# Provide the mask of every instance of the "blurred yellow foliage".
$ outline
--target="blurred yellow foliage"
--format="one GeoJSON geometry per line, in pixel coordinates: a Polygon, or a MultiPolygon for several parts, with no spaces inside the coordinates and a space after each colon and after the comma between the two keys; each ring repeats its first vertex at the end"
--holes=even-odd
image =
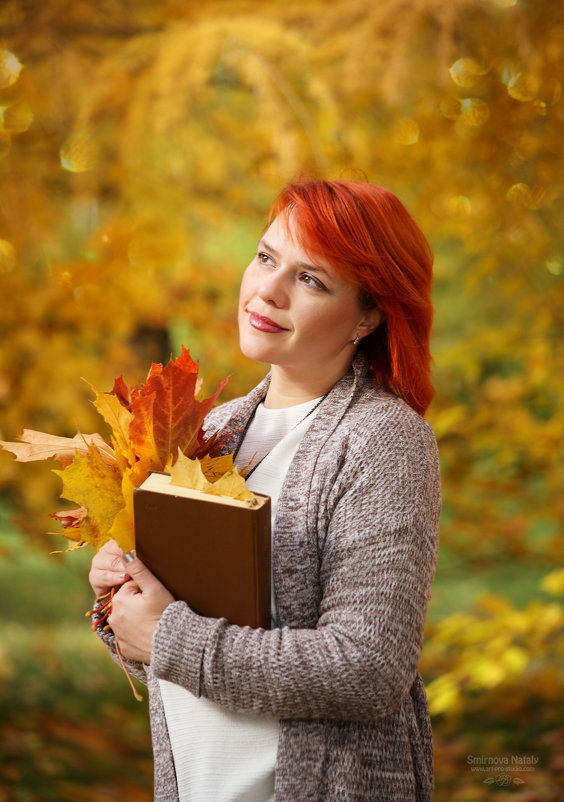
{"type": "MultiPolygon", "coordinates": [[[[549,551],[552,560],[564,557],[559,525],[564,517],[564,472],[559,447],[564,398],[562,315],[564,296],[561,265],[562,160],[557,156],[564,131],[562,9],[560,2],[485,3],[480,0],[390,0],[377,4],[361,0],[286,2],[137,3],[133,17],[125,0],[106,0],[103,13],[88,2],[30,4],[14,0],[0,8],[1,55],[0,128],[6,152],[1,160],[0,263],[3,347],[0,357],[0,436],[13,440],[22,425],[63,434],[91,430],[93,412],[78,377],[85,374],[103,389],[122,371],[132,383],[142,377],[150,360],[164,361],[184,342],[201,361],[207,387],[232,374],[225,398],[245,391],[266,369],[243,360],[237,346],[235,307],[239,277],[262,230],[270,201],[286,181],[299,173],[356,177],[355,169],[398,192],[426,230],[437,253],[435,371],[438,394],[429,416],[440,439],[447,509],[454,524],[443,528],[444,543],[464,553],[470,544],[482,558],[549,551]]],[[[22,471],[0,459],[0,478],[23,503],[22,471]]],[[[46,503],[38,492],[31,505],[39,513],[46,503]]]]}
{"type": "MultiPolygon", "coordinates": [[[[533,779],[540,795],[529,798],[557,800],[563,782],[561,742],[562,700],[564,696],[564,608],[563,604],[537,599],[518,609],[503,596],[490,595],[483,597],[473,610],[450,615],[438,622],[429,622],[421,669],[426,677],[429,703],[439,741],[437,746],[440,786],[461,789],[461,800],[473,789],[472,776],[460,777],[460,768],[464,750],[466,755],[474,749],[491,757],[526,749],[543,770],[533,779]],[[458,758],[458,769],[449,764],[453,757],[458,758]],[[456,771],[458,779],[448,779],[450,771],[456,771]]],[[[562,594],[564,586],[560,569],[547,575],[540,584],[544,590],[562,594]]]]}
{"type": "MultiPolygon", "coordinates": [[[[437,623],[428,625],[428,641],[424,652],[423,669],[428,676],[437,675],[427,686],[432,714],[455,714],[471,706],[475,711],[485,709],[491,702],[489,691],[496,689],[496,699],[499,695],[499,686],[505,686],[508,692],[519,685],[525,705],[530,701],[525,689],[529,686],[542,694],[543,676],[548,671],[550,675],[558,664],[557,655],[564,656],[564,606],[535,600],[524,609],[517,609],[503,597],[489,596],[482,598],[476,610],[449,616],[437,623]]],[[[560,694],[564,693],[564,664],[560,663],[558,674],[558,688],[550,688],[550,698],[560,689],[560,694]]]]}
{"type": "MultiPolygon", "coordinates": [[[[163,362],[184,343],[201,362],[206,390],[231,373],[224,399],[244,392],[266,371],[239,354],[235,310],[239,278],[263,229],[268,206],[279,188],[298,174],[353,178],[364,176],[397,192],[428,234],[436,254],[434,367],[437,396],[428,416],[439,437],[444,487],[443,547],[468,561],[468,571],[510,559],[527,561],[546,570],[563,563],[564,297],[563,269],[564,7],[559,0],[384,0],[290,0],[266,3],[261,0],[139,0],[108,0],[98,5],[85,0],[8,0],[0,6],[0,260],[0,438],[13,441],[23,426],[63,435],[95,430],[98,420],[81,375],[105,390],[122,371],[130,384],[142,379],[151,360],[163,362]]],[[[539,602],[522,610],[491,598],[476,610],[432,626],[426,651],[434,713],[475,710],[484,715],[489,704],[523,713],[537,693],[544,700],[563,690],[561,672],[549,653],[561,650],[562,611],[558,603],[539,602]],[[509,697],[520,682],[528,692],[509,697]]],[[[22,523],[38,532],[60,489],[43,466],[20,466],[1,456],[0,481],[22,512],[22,523]]],[[[545,579],[544,591],[561,588],[561,576],[545,579]]]]}

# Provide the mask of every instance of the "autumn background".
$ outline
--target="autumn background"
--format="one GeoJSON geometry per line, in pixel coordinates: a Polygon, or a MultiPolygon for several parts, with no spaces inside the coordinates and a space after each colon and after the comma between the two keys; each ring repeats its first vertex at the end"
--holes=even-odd
{"type": "MultiPolygon", "coordinates": [[[[425,230],[436,253],[434,367],[437,396],[428,413],[440,443],[444,490],[442,548],[422,659],[435,730],[437,802],[509,799],[532,802],[562,799],[564,784],[564,575],[563,566],[564,232],[564,7],[560,0],[140,0],[2,0],[0,18],[0,439],[14,440],[23,426],[63,435],[104,430],[87,382],[108,390],[121,372],[131,384],[145,378],[150,361],[166,361],[185,344],[200,362],[207,392],[231,373],[223,400],[245,392],[265,371],[239,356],[234,313],[239,275],[252,256],[270,202],[282,185],[300,173],[371,180],[397,192],[425,230]]],[[[59,479],[43,464],[20,464],[3,452],[0,462],[0,801],[64,800],[151,800],[152,770],[146,703],[138,704],[82,616],[92,601],[86,578],[90,553],[48,554],[67,545],[60,536],[49,536],[49,512],[62,506],[59,479]]]]}

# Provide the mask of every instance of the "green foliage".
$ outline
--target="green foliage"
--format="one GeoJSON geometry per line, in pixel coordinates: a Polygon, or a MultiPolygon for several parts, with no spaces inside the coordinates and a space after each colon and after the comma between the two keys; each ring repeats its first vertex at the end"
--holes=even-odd
{"type": "Polygon", "coordinates": [[[89,562],[86,552],[76,553],[70,561],[67,555],[45,557],[44,551],[32,546],[7,524],[7,510],[0,508],[0,608],[3,612],[2,636],[0,640],[0,705],[2,712],[0,731],[0,801],[5,802],[64,802],[68,800],[147,802],[152,798],[152,761],[147,709],[133,700],[122,675],[108,659],[106,650],[90,630],[83,613],[91,604],[91,594],[86,580],[89,562]]]}

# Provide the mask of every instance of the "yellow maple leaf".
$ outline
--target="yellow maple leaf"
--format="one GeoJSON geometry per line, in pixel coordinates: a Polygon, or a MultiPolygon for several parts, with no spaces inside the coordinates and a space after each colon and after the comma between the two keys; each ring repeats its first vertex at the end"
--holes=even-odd
{"type": "Polygon", "coordinates": [[[134,415],[125,407],[120,402],[116,396],[109,393],[98,392],[91,384],[90,386],[96,396],[93,402],[95,407],[112,429],[113,438],[115,449],[121,451],[126,458],[131,466],[134,462],[135,456],[132,450],[129,434],[129,428],[134,415]]]}
{"type": "Polygon", "coordinates": [[[166,466],[166,470],[171,476],[171,484],[205,492],[209,492],[211,484],[203,473],[201,464],[198,459],[191,459],[186,456],[178,449],[178,458],[173,466],[166,466]]]}
{"type": "Polygon", "coordinates": [[[223,476],[212,484],[208,492],[217,495],[229,496],[235,499],[250,501],[254,499],[254,495],[247,487],[244,479],[235,467],[223,476]]]}
{"type": "Polygon", "coordinates": [[[214,457],[211,457],[209,454],[200,459],[201,468],[204,475],[210,482],[215,482],[223,475],[233,470],[234,466],[232,454],[214,457]]]}
{"type": "Polygon", "coordinates": [[[144,457],[136,460],[132,467],[120,461],[118,456],[118,462],[121,472],[121,491],[124,503],[124,507],[116,515],[109,534],[125,552],[135,547],[134,507],[133,503],[134,489],[140,486],[148,476],[152,467],[152,461],[150,457],[144,457]]]}
{"type": "Polygon", "coordinates": [[[118,544],[124,552],[135,548],[133,494],[136,485],[133,480],[133,473],[131,469],[126,469],[122,477],[121,484],[121,491],[124,502],[124,506],[116,515],[113,521],[109,534],[118,544]]]}
{"type": "MultiPolygon", "coordinates": [[[[63,485],[61,496],[86,508],[88,512],[87,516],[81,523],[80,528],[82,541],[90,543],[97,551],[111,536],[110,532],[116,516],[125,505],[121,487],[122,477],[116,464],[107,464],[96,447],[90,446],[86,455],[78,454],[70,465],[63,470],[53,472],[61,477],[63,485]]],[[[64,528],[61,534],[65,534],[64,528]]]]}
{"type": "Polygon", "coordinates": [[[177,461],[173,466],[167,466],[166,470],[171,476],[171,484],[192,489],[219,496],[228,496],[235,499],[244,500],[254,500],[254,495],[246,486],[244,479],[233,465],[232,457],[205,458],[201,463],[199,459],[189,459],[179,450],[177,461]],[[227,466],[228,470],[221,475],[217,481],[211,482],[207,479],[203,469],[205,461],[207,469],[212,475],[217,475],[219,468],[227,466]],[[214,460],[218,461],[216,466],[212,465],[214,460]]]}

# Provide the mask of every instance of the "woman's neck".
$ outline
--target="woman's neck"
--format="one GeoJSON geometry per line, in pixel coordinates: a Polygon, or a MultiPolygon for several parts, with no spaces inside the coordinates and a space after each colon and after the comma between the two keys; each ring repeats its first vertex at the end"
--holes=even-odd
{"type": "Polygon", "coordinates": [[[336,376],[329,375],[295,376],[279,366],[273,365],[271,371],[271,382],[264,403],[268,409],[281,409],[297,405],[326,395],[343,374],[336,376]]]}

